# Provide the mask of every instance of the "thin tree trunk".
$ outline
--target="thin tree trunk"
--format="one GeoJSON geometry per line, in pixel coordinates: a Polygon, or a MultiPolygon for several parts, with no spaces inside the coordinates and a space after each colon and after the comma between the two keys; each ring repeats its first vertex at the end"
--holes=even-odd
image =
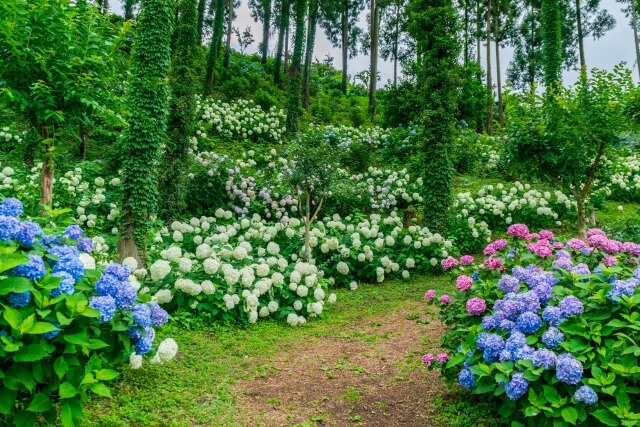
{"type": "Polygon", "coordinates": [[[223,62],[223,67],[228,68],[230,61],[230,55],[231,43],[233,18],[234,14],[234,0],[227,0],[228,4],[227,15],[228,18],[226,34],[226,47],[225,54],[223,62]]]}
{"type": "Polygon", "coordinates": [[[103,0],[102,3],[102,13],[106,15],[109,11],[109,0],[103,0]]]}
{"type": "Polygon", "coordinates": [[[269,43],[270,33],[271,9],[272,0],[264,0],[264,6],[265,8],[263,20],[263,27],[262,52],[261,63],[266,64],[267,60],[269,43]]]}
{"type": "Polygon", "coordinates": [[[290,25],[289,21],[287,21],[285,35],[284,56],[284,74],[288,73],[289,69],[289,47],[290,25]]]}
{"type": "Polygon", "coordinates": [[[533,55],[535,32],[535,19],[533,19],[533,12],[534,8],[532,3],[530,10],[531,24],[531,36],[529,44],[529,53],[528,58],[529,62],[528,64],[529,80],[530,90],[533,91],[534,84],[535,80],[535,65],[533,61],[533,55]]]}
{"type": "Polygon", "coordinates": [[[370,61],[369,101],[368,109],[372,122],[375,117],[376,111],[376,99],[377,77],[378,47],[378,31],[381,12],[381,8],[377,4],[376,0],[370,0],[371,20],[371,38],[370,61]]]}
{"type": "Polygon", "coordinates": [[[492,5],[491,0],[489,0],[486,18],[487,43],[486,48],[486,61],[487,83],[488,102],[487,115],[487,132],[489,135],[493,135],[493,97],[492,78],[491,55],[491,27],[492,5]]]}
{"type": "Polygon", "coordinates": [[[393,85],[396,86],[397,84],[397,67],[398,57],[399,35],[399,19],[398,17],[400,13],[400,7],[398,3],[396,3],[396,16],[394,34],[393,57],[394,68],[393,79],[393,85]]]}
{"type": "Polygon", "coordinates": [[[502,90],[501,72],[500,57],[500,48],[499,41],[500,35],[499,18],[500,10],[498,9],[495,14],[494,20],[495,28],[495,43],[496,65],[496,77],[498,100],[498,122],[503,129],[505,124],[504,119],[504,114],[502,90]]]}
{"type": "Polygon", "coordinates": [[[585,69],[586,65],[584,46],[583,31],[582,24],[581,9],[580,0],[575,0],[576,13],[577,19],[577,34],[579,46],[579,50],[580,62],[581,69],[585,69]]]}
{"type": "Polygon", "coordinates": [[[133,8],[134,10],[134,0],[125,0],[124,7],[124,19],[125,21],[132,20],[134,17],[133,8]]]}
{"type": "Polygon", "coordinates": [[[302,92],[302,104],[305,109],[308,109],[310,104],[310,97],[309,90],[312,59],[313,59],[313,52],[315,41],[316,28],[318,13],[318,0],[310,0],[309,9],[309,14],[307,32],[307,36],[305,54],[305,59],[303,71],[302,92]]]}
{"type": "Polygon", "coordinates": [[[281,9],[281,14],[279,20],[277,54],[276,52],[274,75],[274,84],[280,85],[281,81],[281,75],[282,59],[284,46],[285,32],[285,28],[288,24],[289,20],[289,12],[290,8],[289,5],[288,0],[282,0],[281,9]]]}
{"type": "Polygon", "coordinates": [[[214,0],[216,3],[216,8],[215,12],[213,30],[206,70],[206,77],[205,94],[208,96],[212,94],[215,77],[215,70],[217,61],[220,54],[220,48],[224,23],[224,12],[225,0],[214,0]]]}
{"type": "Polygon", "coordinates": [[[477,0],[476,7],[476,48],[477,52],[476,53],[478,66],[481,67],[481,38],[480,40],[481,34],[481,15],[480,0],[477,0]]]}
{"type": "Polygon", "coordinates": [[[342,20],[341,25],[342,23],[342,92],[346,95],[347,91],[348,73],[348,31],[349,9],[349,0],[344,0],[343,3],[342,20]]]}
{"type": "Polygon", "coordinates": [[[86,159],[87,149],[88,140],[89,136],[89,127],[84,125],[80,125],[80,131],[81,141],[79,149],[81,155],[83,159],[86,159]]]}
{"type": "Polygon", "coordinates": [[[639,75],[640,77],[640,43],[638,37],[637,13],[636,2],[635,0],[631,0],[632,12],[632,21],[634,37],[634,41],[636,54],[636,61],[639,75]]]}
{"type": "MultiPolygon", "coordinates": [[[[464,65],[468,64],[469,58],[469,17],[468,0],[465,0],[464,7],[464,48],[463,57],[464,65]]],[[[397,30],[397,20],[396,22],[396,32],[397,30]]]]}
{"type": "Polygon", "coordinates": [[[299,119],[301,103],[302,79],[301,77],[302,59],[304,45],[305,29],[305,17],[307,13],[307,4],[306,0],[294,0],[295,25],[294,44],[291,67],[289,71],[289,102],[286,120],[286,126],[287,132],[291,135],[295,135],[298,130],[299,119]]]}
{"type": "Polygon", "coordinates": [[[199,0],[198,5],[198,21],[197,25],[198,25],[197,29],[198,33],[198,40],[202,43],[204,24],[205,13],[206,5],[206,0],[199,0]]]}
{"type": "Polygon", "coordinates": [[[52,205],[53,193],[54,166],[51,157],[51,153],[53,150],[50,140],[49,130],[44,123],[40,127],[40,134],[41,138],[44,143],[44,147],[45,155],[43,159],[43,163],[41,175],[40,190],[40,205],[49,207],[52,205]]]}

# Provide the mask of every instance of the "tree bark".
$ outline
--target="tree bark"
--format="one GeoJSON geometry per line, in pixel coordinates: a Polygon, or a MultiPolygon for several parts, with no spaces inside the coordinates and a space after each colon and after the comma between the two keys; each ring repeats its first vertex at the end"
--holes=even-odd
{"type": "Polygon", "coordinates": [[[477,52],[476,53],[478,66],[481,67],[481,38],[480,40],[481,34],[481,15],[480,0],[477,0],[476,7],[476,48],[477,52]]]}
{"type": "Polygon", "coordinates": [[[486,18],[487,43],[486,48],[486,63],[488,103],[487,114],[487,132],[489,135],[493,135],[493,97],[492,78],[491,55],[491,27],[492,5],[491,0],[489,0],[486,18]]]}
{"type": "Polygon", "coordinates": [[[504,112],[502,90],[501,70],[500,59],[500,49],[499,40],[500,36],[499,23],[499,18],[500,10],[498,9],[496,13],[494,18],[495,30],[495,43],[496,65],[496,77],[498,100],[498,122],[503,129],[505,124],[504,117],[504,112]]]}
{"type": "Polygon", "coordinates": [[[198,36],[198,40],[202,43],[204,24],[205,13],[206,5],[206,0],[199,0],[198,5],[198,21],[197,26],[198,36]]]}
{"type": "Polygon", "coordinates": [[[220,48],[224,23],[224,12],[225,0],[211,0],[215,1],[216,5],[213,28],[213,32],[210,47],[206,70],[206,77],[205,94],[208,96],[212,94],[215,77],[215,70],[217,61],[220,54],[220,48]]]}
{"type": "Polygon", "coordinates": [[[396,17],[394,33],[393,57],[394,68],[393,77],[393,83],[394,87],[397,86],[397,65],[398,61],[399,39],[399,21],[398,17],[400,13],[400,6],[396,1],[396,17]]]}
{"type": "Polygon", "coordinates": [[[289,71],[289,80],[290,84],[289,91],[289,102],[286,120],[286,126],[287,132],[291,135],[295,135],[298,129],[301,101],[302,81],[301,77],[302,57],[304,45],[305,29],[305,18],[307,11],[307,4],[306,0],[294,0],[295,22],[294,48],[293,52],[291,67],[289,71]]]}
{"type": "Polygon", "coordinates": [[[370,70],[369,89],[369,98],[368,111],[372,121],[374,120],[376,112],[376,100],[377,78],[378,48],[379,20],[380,22],[381,9],[376,0],[370,0],[371,26],[370,70]]]}
{"type": "Polygon", "coordinates": [[[40,127],[40,136],[44,144],[44,148],[45,154],[43,160],[43,164],[41,173],[40,192],[40,205],[49,207],[52,205],[53,193],[54,166],[51,156],[51,152],[53,148],[50,141],[49,131],[46,125],[42,124],[40,127]]]}
{"type": "Polygon", "coordinates": [[[469,59],[469,19],[468,0],[464,0],[464,43],[463,50],[464,48],[463,57],[463,62],[465,66],[468,63],[469,59]]]}
{"type": "Polygon", "coordinates": [[[261,63],[266,65],[268,54],[268,50],[270,34],[271,8],[271,0],[264,0],[264,8],[263,27],[262,52],[261,63]]]}
{"type": "Polygon", "coordinates": [[[284,73],[287,74],[289,70],[289,52],[290,24],[291,23],[287,22],[285,32],[284,58],[284,73]]]}
{"type": "Polygon", "coordinates": [[[223,62],[223,67],[228,68],[230,61],[230,54],[232,31],[233,27],[232,26],[233,22],[234,10],[234,0],[227,0],[227,7],[228,5],[227,14],[228,18],[226,34],[226,47],[225,54],[223,62]]]}
{"type": "Polygon", "coordinates": [[[302,104],[305,109],[308,109],[310,104],[310,96],[309,91],[311,68],[313,57],[313,52],[315,41],[316,28],[318,15],[318,0],[310,0],[309,7],[309,14],[307,30],[307,36],[305,52],[305,58],[303,71],[302,92],[302,104]]]}
{"type": "Polygon", "coordinates": [[[585,69],[586,65],[584,46],[583,32],[582,23],[581,9],[580,0],[575,0],[576,13],[577,21],[577,34],[579,46],[579,51],[580,63],[581,69],[585,69]]]}
{"type": "Polygon", "coordinates": [[[86,159],[87,149],[87,147],[89,135],[90,130],[88,126],[82,125],[80,127],[80,131],[81,141],[79,149],[81,155],[83,159],[86,159]]]}
{"type": "Polygon", "coordinates": [[[349,9],[349,0],[343,0],[343,10],[341,15],[342,21],[342,74],[342,90],[345,96],[347,92],[348,74],[348,31],[349,9]]]}
{"type": "Polygon", "coordinates": [[[632,23],[634,36],[634,40],[636,55],[636,59],[639,76],[640,76],[640,43],[638,37],[637,11],[636,3],[635,0],[631,0],[632,14],[632,23]]]}
{"type": "Polygon", "coordinates": [[[289,17],[290,5],[287,0],[282,0],[281,9],[278,26],[278,40],[277,51],[275,60],[274,79],[274,84],[280,85],[281,81],[281,77],[282,59],[284,46],[285,34],[285,27],[288,27],[289,17]]]}

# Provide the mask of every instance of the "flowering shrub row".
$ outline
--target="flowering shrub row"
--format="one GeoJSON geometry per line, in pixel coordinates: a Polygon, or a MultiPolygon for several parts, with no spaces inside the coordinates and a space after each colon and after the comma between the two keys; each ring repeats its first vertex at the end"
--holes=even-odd
{"type": "Polygon", "coordinates": [[[82,417],[82,400],[91,394],[110,396],[108,383],[118,377],[115,367],[123,361],[130,361],[132,368],[140,367],[144,355],[153,355],[150,363],[164,363],[175,357],[177,346],[173,339],[164,340],[153,352],[155,328],[166,323],[169,315],[155,302],[150,302],[150,295],[138,295],[139,288],[128,267],[114,263],[101,268],[90,254],[93,250],[93,243],[77,225],[70,226],[62,233],[48,233],[35,222],[19,220],[24,208],[16,198],[5,198],[0,204],[0,370],[0,420],[1,424],[32,425],[39,419],[54,424],[58,416],[64,426],[76,425],[82,417]]]}
{"type": "MultiPolygon", "coordinates": [[[[443,260],[443,266],[456,274],[456,288],[450,296],[440,298],[440,317],[449,329],[441,341],[448,352],[434,362],[435,356],[425,355],[425,362],[439,367],[445,377],[476,393],[496,395],[503,403],[500,414],[517,425],[524,425],[520,420],[537,425],[637,425],[640,414],[640,378],[637,311],[640,295],[637,290],[640,279],[640,244],[622,243],[608,238],[600,229],[589,230],[587,240],[573,239],[564,242],[556,241],[550,231],[531,233],[524,224],[509,226],[509,238],[492,242],[483,250],[488,257],[476,264],[470,256],[443,260]]],[[[431,290],[426,296],[434,304],[438,299],[431,290]]]]}

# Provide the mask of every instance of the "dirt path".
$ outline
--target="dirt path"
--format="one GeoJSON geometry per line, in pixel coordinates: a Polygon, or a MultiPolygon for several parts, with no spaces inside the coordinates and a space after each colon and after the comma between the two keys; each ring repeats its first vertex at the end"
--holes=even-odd
{"type": "Polygon", "coordinates": [[[440,424],[434,419],[435,413],[431,403],[446,392],[435,371],[428,372],[420,363],[423,352],[428,349],[436,350],[441,327],[430,314],[430,324],[419,323],[416,313],[424,312],[424,305],[410,300],[401,310],[383,317],[363,318],[335,332],[334,336],[318,337],[311,343],[300,342],[278,354],[277,358],[257,362],[270,365],[273,369],[264,376],[250,381],[242,381],[235,386],[236,404],[241,413],[237,422],[245,426],[385,426],[432,426],[440,424]]]}

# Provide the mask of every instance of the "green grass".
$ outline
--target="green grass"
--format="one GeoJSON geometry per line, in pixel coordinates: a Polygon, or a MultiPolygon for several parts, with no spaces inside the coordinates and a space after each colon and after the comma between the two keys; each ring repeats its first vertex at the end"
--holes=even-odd
{"type": "MultiPolygon", "coordinates": [[[[181,350],[176,360],[162,366],[146,365],[136,372],[124,367],[121,380],[112,387],[113,399],[94,398],[86,407],[87,425],[95,426],[162,425],[180,426],[187,425],[234,426],[237,410],[231,386],[240,380],[248,380],[265,375],[275,369],[269,361],[278,351],[302,340],[312,343],[324,337],[344,337],[371,342],[381,339],[380,335],[369,335],[348,326],[357,321],[375,322],[376,317],[400,310],[410,301],[420,301],[427,287],[442,290],[450,285],[445,277],[426,277],[405,281],[392,281],[379,285],[363,285],[357,291],[337,290],[338,300],[335,305],[327,307],[325,318],[312,320],[303,327],[291,327],[282,321],[264,321],[248,327],[228,327],[217,325],[196,330],[186,330],[173,326],[163,328],[157,340],[170,336],[176,339],[181,350]]],[[[328,366],[327,375],[334,374],[342,369],[355,370],[362,369],[345,360],[343,367],[328,366]]],[[[345,392],[345,398],[355,398],[355,393],[345,392]]]]}

